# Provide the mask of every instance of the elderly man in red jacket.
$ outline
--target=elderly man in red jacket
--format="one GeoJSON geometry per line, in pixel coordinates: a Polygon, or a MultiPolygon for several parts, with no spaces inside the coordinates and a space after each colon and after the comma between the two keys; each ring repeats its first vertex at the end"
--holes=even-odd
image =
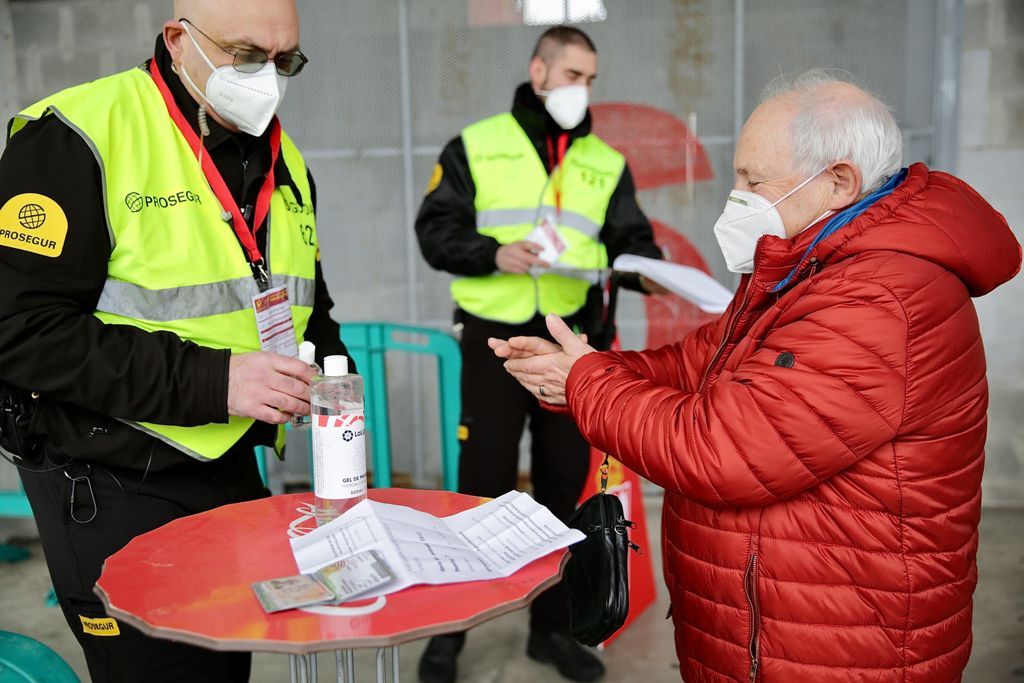
{"type": "Polygon", "coordinates": [[[1022,252],[1002,216],[963,181],[919,164],[901,170],[901,137],[891,113],[877,98],[850,84],[812,72],[779,86],[756,110],[742,130],[735,154],[735,186],[714,229],[730,270],[744,274],[729,311],[676,344],[644,352],[597,353],[552,316],[547,322],[560,346],[533,337],[489,342],[515,377],[548,404],[570,412],[589,441],[664,488],[664,561],[682,677],[689,683],[735,681],[898,682],[957,682],[969,658],[987,407],[985,356],[972,297],[984,295],[1017,274],[1022,252]]]}

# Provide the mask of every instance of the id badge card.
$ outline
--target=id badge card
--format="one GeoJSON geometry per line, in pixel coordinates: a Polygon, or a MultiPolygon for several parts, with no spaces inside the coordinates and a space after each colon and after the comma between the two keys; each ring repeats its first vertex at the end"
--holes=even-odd
{"type": "Polygon", "coordinates": [[[298,357],[298,351],[287,287],[282,286],[268,290],[252,297],[260,340],[260,350],[292,357],[298,357]]]}
{"type": "Polygon", "coordinates": [[[557,223],[555,215],[552,211],[544,211],[539,218],[533,230],[525,239],[530,242],[540,245],[542,249],[538,257],[550,264],[555,264],[568,247],[557,230],[557,223]]]}

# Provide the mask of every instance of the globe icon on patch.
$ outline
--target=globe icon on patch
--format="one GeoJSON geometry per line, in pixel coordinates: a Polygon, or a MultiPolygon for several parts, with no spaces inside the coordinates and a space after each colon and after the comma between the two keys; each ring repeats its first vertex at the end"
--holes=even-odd
{"type": "Polygon", "coordinates": [[[142,210],[144,202],[142,195],[137,192],[132,192],[125,196],[125,203],[131,212],[136,213],[142,210]]]}
{"type": "Polygon", "coordinates": [[[31,203],[23,206],[20,210],[18,216],[19,221],[22,227],[32,230],[42,227],[46,220],[46,214],[43,208],[37,204],[31,203]]]}

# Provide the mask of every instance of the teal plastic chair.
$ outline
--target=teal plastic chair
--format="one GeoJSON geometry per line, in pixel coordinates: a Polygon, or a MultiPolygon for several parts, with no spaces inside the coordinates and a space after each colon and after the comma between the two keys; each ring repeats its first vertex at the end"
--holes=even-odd
{"type": "MultiPolygon", "coordinates": [[[[23,491],[19,487],[19,491],[0,491],[0,517],[23,518],[32,518],[33,514],[27,498],[23,491]]],[[[25,549],[0,543],[0,561],[9,562],[18,562],[28,558],[30,554],[25,549]]],[[[58,602],[53,588],[50,588],[45,598],[45,604],[50,607],[56,607],[58,602]]],[[[1,676],[0,682],[6,681],[1,676]]],[[[0,668],[0,674],[4,670],[0,668]]]]}
{"type": "Polygon", "coordinates": [[[437,365],[439,394],[439,417],[441,440],[441,467],[442,489],[457,491],[459,447],[458,433],[461,405],[460,387],[461,353],[457,343],[449,334],[435,329],[379,322],[363,322],[342,324],[342,336],[364,379],[366,426],[371,438],[370,447],[375,486],[388,487],[392,485],[392,455],[388,409],[386,353],[395,351],[436,357],[437,365]]]}
{"type": "Polygon", "coordinates": [[[79,679],[71,668],[59,655],[46,645],[26,636],[0,630],[0,680],[4,683],[80,683],[79,679]]]}
{"type": "Polygon", "coordinates": [[[28,500],[23,491],[19,490],[17,491],[0,491],[0,517],[29,518],[33,516],[28,500]]]}
{"type": "MultiPolygon", "coordinates": [[[[342,337],[364,380],[364,392],[366,428],[370,436],[368,455],[373,468],[375,487],[388,487],[392,485],[392,455],[388,409],[386,353],[396,351],[436,357],[437,365],[440,409],[441,459],[442,489],[457,491],[459,450],[458,429],[461,409],[460,376],[462,359],[458,343],[449,335],[436,329],[378,322],[359,323],[347,323],[342,326],[342,337]]],[[[255,455],[261,478],[267,483],[267,459],[274,456],[271,448],[256,447],[255,455]]],[[[307,432],[311,472],[312,468],[312,434],[307,432]]]]}

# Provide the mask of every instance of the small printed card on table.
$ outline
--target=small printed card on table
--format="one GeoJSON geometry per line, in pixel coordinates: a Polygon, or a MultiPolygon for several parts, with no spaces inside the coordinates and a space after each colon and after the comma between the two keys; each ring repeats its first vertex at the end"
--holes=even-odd
{"type": "Polygon", "coordinates": [[[369,550],[324,566],[314,573],[273,579],[252,584],[253,591],[266,612],[270,613],[314,605],[331,604],[340,604],[390,582],[395,577],[376,551],[369,550]]]}

